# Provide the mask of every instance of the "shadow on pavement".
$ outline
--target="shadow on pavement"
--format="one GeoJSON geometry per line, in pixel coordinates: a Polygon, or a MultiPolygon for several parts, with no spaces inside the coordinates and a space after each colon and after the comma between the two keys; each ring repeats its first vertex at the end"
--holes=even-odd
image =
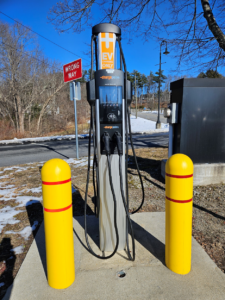
{"type": "MultiPolygon", "coordinates": [[[[153,255],[165,265],[165,244],[159,240],[133,220],[132,222],[134,232],[135,240],[140,243],[143,247],[153,255]]],[[[95,217],[93,212],[91,208],[87,204],[87,229],[88,235],[93,242],[99,247],[99,219],[95,217]]],[[[82,215],[84,207],[84,201],[82,197],[78,191],[76,194],[73,194],[73,214],[74,218],[77,217],[76,219],[82,228],[84,229],[84,216],[82,215]],[[75,209],[80,209],[78,210],[75,209]]],[[[82,239],[85,236],[80,237],[74,229],[74,233],[83,247],[89,252],[89,250],[86,245],[86,242],[83,242],[82,239]]],[[[123,258],[127,259],[126,257],[123,258]]]]}
{"type": "Polygon", "coordinates": [[[46,256],[45,243],[45,237],[43,220],[43,207],[40,201],[37,202],[26,206],[26,208],[30,224],[30,226],[34,228],[35,224],[38,220],[38,225],[34,231],[32,232],[37,246],[40,258],[45,274],[47,280],[46,256]]]}
{"type": "Polygon", "coordinates": [[[159,240],[137,223],[134,221],[132,221],[132,224],[134,231],[135,240],[137,241],[147,250],[165,265],[165,244],[163,243],[159,240]]]}
{"type": "Polygon", "coordinates": [[[40,144],[36,144],[37,146],[42,147],[55,152],[56,153],[67,159],[71,158],[59,152],[53,148],[49,146],[40,144]]]}

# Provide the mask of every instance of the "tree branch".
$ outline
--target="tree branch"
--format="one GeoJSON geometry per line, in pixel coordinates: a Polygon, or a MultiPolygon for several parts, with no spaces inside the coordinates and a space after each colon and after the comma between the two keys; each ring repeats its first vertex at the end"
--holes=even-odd
{"type": "Polygon", "coordinates": [[[208,0],[201,0],[202,7],[204,12],[204,16],[207,21],[208,25],[209,28],[219,44],[219,47],[225,51],[225,36],[220,28],[217,23],[214,16],[212,11],[208,0]]]}

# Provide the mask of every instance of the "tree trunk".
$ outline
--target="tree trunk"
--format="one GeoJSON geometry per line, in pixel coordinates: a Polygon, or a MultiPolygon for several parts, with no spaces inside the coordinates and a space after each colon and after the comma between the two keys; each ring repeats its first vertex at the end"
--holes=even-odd
{"type": "Polygon", "coordinates": [[[225,36],[220,28],[217,23],[213,14],[208,0],[201,0],[202,7],[204,12],[204,16],[207,21],[209,29],[210,29],[213,35],[216,39],[219,44],[220,48],[224,50],[225,52],[225,36]]]}
{"type": "Polygon", "coordinates": [[[29,133],[30,135],[30,130],[31,130],[30,126],[31,114],[29,114],[28,119],[28,127],[29,133]]]}
{"type": "Polygon", "coordinates": [[[21,97],[19,95],[15,95],[15,98],[17,109],[16,113],[17,117],[16,115],[17,123],[17,132],[21,133],[19,134],[24,134],[24,112],[22,108],[21,97]]]}
{"type": "Polygon", "coordinates": [[[20,134],[24,134],[24,113],[22,110],[19,116],[19,132],[20,134]]]}

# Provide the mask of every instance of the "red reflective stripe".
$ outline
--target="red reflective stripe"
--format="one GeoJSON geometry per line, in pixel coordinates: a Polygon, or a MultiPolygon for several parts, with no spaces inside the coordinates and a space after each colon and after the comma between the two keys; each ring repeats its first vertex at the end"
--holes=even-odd
{"type": "Polygon", "coordinates": [[[44,208],[44,211],[49,212],[60,212],[64,211],[68,209],[72,206],[72,202],[69,206],[59,209],[50,209],[44,208]]]}
{"type": "Polygon", "coordinates": [[[180,200],[175,200],[170,198],[166,196],[166,199],[173,202],[178,203],[187,203],[192,201],[192,198],[188,200],[182,200],[184,201],[180,200]]]}
{"type": "Polygon", "coordinates": [[[42,184],[47,185],[58,185],[70,182],[71,181],[71,177],[70,179],[68,179],[64,181],[50,182],[48,182],[42,181],[42,184]]]}
{"type": "Polygon", "coordinates": [[[166,172],[166,176],[174,178],[188,178],[193,177],[193,174],[187,175],[175,175],[167,174],[166,172]]]}

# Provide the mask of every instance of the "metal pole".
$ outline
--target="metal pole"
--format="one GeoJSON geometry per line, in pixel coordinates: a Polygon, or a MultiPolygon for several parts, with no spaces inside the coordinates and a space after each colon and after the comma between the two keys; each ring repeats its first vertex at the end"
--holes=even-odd
{"type": "Polygon", "coordinates": [[[161,128],[160,115],[160,93],[161,77],[161,50],[162,42],[160,45],[160,55],[159,70],[159,77],[158,92],[158,117],[156,125],[156,128],[159,129],[161,128]]]}
{"type": "Polygon", "coordinates": [[[135,91],[136,105],[136,120],[137,118],[137,97],[136,84],[136,73],[135,75],[135,91]]]}
{"type": "Polygon", "coordinates": [[[76,158],[79,159],[79,154],[78,141],[78,137],[77,122],[77,117],[76,102],[76,96],[75,81],[73,81],[73,90],[74,104],[74,108],[75,124],[75,128],[76,144],[76,158]]]}

